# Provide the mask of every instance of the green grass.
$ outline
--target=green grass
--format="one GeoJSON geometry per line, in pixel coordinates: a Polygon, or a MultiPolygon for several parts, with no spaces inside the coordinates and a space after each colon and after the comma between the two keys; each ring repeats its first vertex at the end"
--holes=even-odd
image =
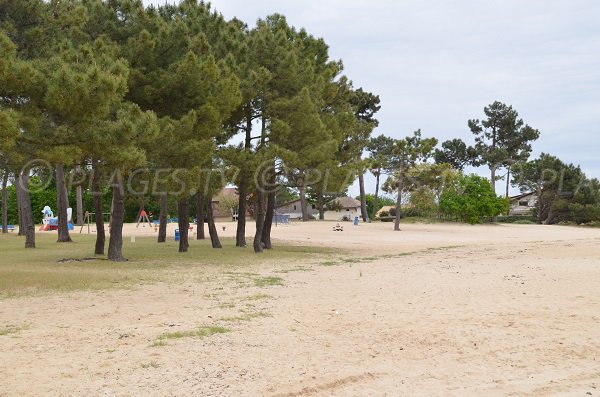
{"type": "Polygon", "coordinates": [[[145,369],[152,368],[159,368],[159,363],[155,361],[152,361],[147,363],[143,363],[142,362],[141,367],[145,369]]]}
{"type": "Polygon", "coordinates": [[[246,301],[254,301],[270,299],[273,297],[271,295],[263,294],[256,294],[244,298],[241,300],[246,301]]]}
{"type": "Polygon", "coordinates": [[[0,336],[4,336],[16,334],[23,330],[27,328],[27,326],[17,326],[10,325],[6,326],[0,327],[0,336]]]}
{"type": "Polygon", "coordinates": [[[168,342],[167,344],[166,340],[156,340],[149,346],[152,347],[161,347],[168,346],[168,342]]]}
{"type": "Polygon", "coordinates": [[[279,277],[270,276],[268,277],[259,277],[254,279],[254,282],[255,286],[260,287],[275,286],[279,286],[283,285],[284,281],[283,279],[279,277]]]}
{"type": "MultiPolygon", "coordinates": [[[[178,339],[187,338],[202,338],[210,336],[216,334],[221,334],[226,333],[231,331],[225,327],[217,326],[203,326],[194,330],[170,332],[161,334],[157,339],[158,342],[162,341],[178,339]]],[[[162,344],[154,344],[157,346],[162,346],[162,344]]]]}
{"type": "Polygon", "coordinates": [[[271,314],[267,312],[262,311],[260,312],[248,313],[238,316],[229,317],[221,318],[220,321],[227,322],[247,322],[257,318],[264,318],[271,317],[271,314]]]}
{"type": "MultiPolygon", "coordinates": [[[[129,262],[114,263],[93,255],[95,235],[72,234],[73,243],[56,243],[56,234],[37,233],[36,238],[37,249],[24,249],[24,239],[14,234],[0,235],[0,298],[42,294],[52,292],[67,292],[81,290],[100,290],[110,288],[128,288],[136,285],[173,280],[183,270],[195,273],[199,276],[205,273],[208,266],[215,269],[225,269],[231,271],[264,263],[301,262],[328,254],[333,251],[326,248],[294,246],[277,244],[275,249],[266,251],[262,254],[256,254],[250,249],[236,248],[233,239],[222,239],[223,249],[212,249],[209,241],[190,240],[190,248],[188,253],[182,254],[178,253],[178,244],[173,241],[162,244],[157,244],[154,237],[137,238],[134,244],[127,237],[124,241],[123,253],[129,262]]],[[[269,282],[263,282],[260,276],[253,274],[248,284],[254,284],[254,278],[258,279],[257,284],[267,286],[269,282]]]]}

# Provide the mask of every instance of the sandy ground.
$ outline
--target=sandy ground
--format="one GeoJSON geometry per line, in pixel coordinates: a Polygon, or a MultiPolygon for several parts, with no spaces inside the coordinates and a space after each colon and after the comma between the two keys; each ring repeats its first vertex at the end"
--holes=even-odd
{"type": "MultiPolygon", "coordinates": [[[[192,276],[179,283],[146,285],[128,290],[113,290],[0,300],[0,322],[27,325],[19,334],[0,336],[0,396],[81,396],[393,396],[533,395],[600,396],[600,231],[591,229],[518,225],[509,226],[405,225],[402,232],[391,232],[391,224],[345,225],[344,232],[332,232],[329,222],[276,227],[273,234],[279,240],[339,248],[341,263],[330,267],[308,262],[294,269],[268,265],[253,267],[247,271],[284,278],[284,286],[258,287],[237,282],[223,275],[209,274],[204,281],[192,276]],[[153,341],[162,333],[215,324],[228,326],[232,332],[207,337],[169,340],[167,346],[152,347],[153,341]],[[222,319],[242,313],[255,314],[250,321],[222,319]]],[[[154,235],[153,229],[127,225],[126,236],[154,235]]],[[[234,236],[234,223],[219,224],[221,235],[234,236]]]]}

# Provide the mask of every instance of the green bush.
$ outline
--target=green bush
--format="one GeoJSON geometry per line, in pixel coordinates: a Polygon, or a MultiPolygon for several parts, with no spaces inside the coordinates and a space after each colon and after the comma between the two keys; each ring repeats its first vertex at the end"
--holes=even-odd
{"type": "Polygon", "coordinates": [[[480,223],[482,218],[489,217],[494,217],[507,212],[509,207],[509,203],[507,199],[496,196],[495,192],[487,180],[477,175],[472,174],[467,176],[463,175],[457,175],[442,195],[440,199],[440,210],[443,215],[451,217],[467,223],[473,224],[480,223]]]}

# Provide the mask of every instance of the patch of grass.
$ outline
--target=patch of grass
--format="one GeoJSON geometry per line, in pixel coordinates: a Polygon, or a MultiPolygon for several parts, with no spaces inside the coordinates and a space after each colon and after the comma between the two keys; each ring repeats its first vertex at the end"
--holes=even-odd
{"type": "Polygon", "coordinates": [[[152,368],[159,368],[160,366],[160,364],[156,361],[151,361],[147,363],[143,363],[142,362],[141,367],[145,369],[152,368]]]}
{"type": "Polygon", "coordinates": [[[364,261],[368,262],[378,260],[379,258],[375,256],[371,256],[373,257],[368,257],[362,258],[362,261],[364,261]]]}
{"type": "Polygon", "coordinates": [[[241,300],[246,301],[253,301],[270,299],[273,297],[271,295],[263,294],[256,294],[244,298],[241,300]]]}
{"type": "Polygon", "coordinates": [[[255,312],[253,313],[247,313],[243,315],[238,316],[221,318],[220,321],[229,322],[245,322],[250,321],[257,318],[265,318],[273,316],[270,313],[266,312],[255,312]]]}
{"type": "Polygon", "coordinates": [[[197,329],[186,331],[179,331],[164,333],[160,335],[157,339],[159,341],[187,338],[202,338],[210,336],[216,334],[221,334],[229,332],[230,330],[226,328],[219,326],[204,326],[197,329]]]}
{"type": "Polygon", "coordinates": [[[289,269],[285,269],[276,271],[275,273],[284,274],[286,274],[294,272],[308,272],[314,270],[313,268],[300,266],[295,268],[289,269]]]}
{"type": "MultiPolygon", "coordinates": [[[[186,272],[196,272],[204,277],[207,266],[232,271],[257,264],[272,263],[306,263],[307,258],[316,258],[334,251],[328,248],[295,246],[278,243],[274,249],[266,251],[260,255],[256,255],[253,251],[236,248],[234,240],[229,238],[221,238],[224,248],[216,251],[205,241],[190,240],[190,251],[185,254],[178,253],[178,244],[173,241],[158,245],[154,237],[137,237],[134,244],[128,237],[124,239],[123,254],[130,261],[122,263],[115,263],[108,261],[103,257],[93,257],[95,235],[83,235],[72,233],[74,243],[56,243],[56,234],[36,233],[36,249],[24,249],[24,239],[14,234],[0,235],[0,245],[2,252],[2,261],[0,261],[0,299],[57,292],[68,292],[82,290],[100,290],[112,288],[129,288],[141,284],[172,281],[182,277],[180,271],[183,267],[186,272]]],[[[251,277],[239,276],[240,280],[246,279],[249,285],[255,284],[253,279],[257,274],[251,277]]]]}
{"type": "Polygon", "coordinates": [[[224,303],[216,306],[217,308],[222,309],[232,309],[236,307],[236,304],[232,303],[224,303]]]}
{"type": "Polygon", "coordinates": [[[275,286],[279,286],[283,285],[284,280],[282,278],[273,276],[268,276],[270,277],[259,277],[254,279],[254,282],[255,286],[260,287],[275,286]]]}
{"type": "Polygon", "coordinates": [[[427,249],[427,251],[444,251],[452,249],[458,248],[461,246],[443,246],[439,247],[432,247],[427,249]]]}
{"type": "Polygon", "coordinates": [[[513,224],[522,225],[534,225],[537,223],[528,219],[522,219],[520,220],[516,220],[513,222],[512,222],[513,224]]]}
{"type": "Polygon", "coordinates": [[[25,329],[29,327],[25,326],[18,326],[8,325],[6,326],[0,327],[0,336],[3,336],[16,334],[25,329]]]}
{"type": "Polygon", "coordinates": [[[168,346],[168,342],[167,344],[166,340],[160,339],[162,340],[156,340],[149,346],[152,347],[161,347],[168,346]]]}
{"type": "Polygon", "coordinates": [[[328,267],[332,266],[336,266],[340,264],[340,262],[334,261],[324,261],[319,263],[320,266],[324,266],[328,267]]]}

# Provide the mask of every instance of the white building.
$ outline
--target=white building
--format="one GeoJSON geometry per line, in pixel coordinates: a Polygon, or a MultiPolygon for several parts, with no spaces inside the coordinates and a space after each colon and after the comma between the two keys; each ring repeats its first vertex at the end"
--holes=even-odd
{"type": "Polygon", "coordinates": [[[341,221],[346,220],[353,221],[357,216],[360,217],[362,212],[360,211],[361,205],[359,201],[353,198],[349,197],[340,197],[333,200],[326,204],[326,210],[324,214],[325,220],[334,221],[341,221]]]}
{"type": "Polygon", "coordinates": [[[511,197],[510,200],[510,208],[509,215],[530,215],[535,207],[538,199],[536,193],[530,192],[511,197]]]}

